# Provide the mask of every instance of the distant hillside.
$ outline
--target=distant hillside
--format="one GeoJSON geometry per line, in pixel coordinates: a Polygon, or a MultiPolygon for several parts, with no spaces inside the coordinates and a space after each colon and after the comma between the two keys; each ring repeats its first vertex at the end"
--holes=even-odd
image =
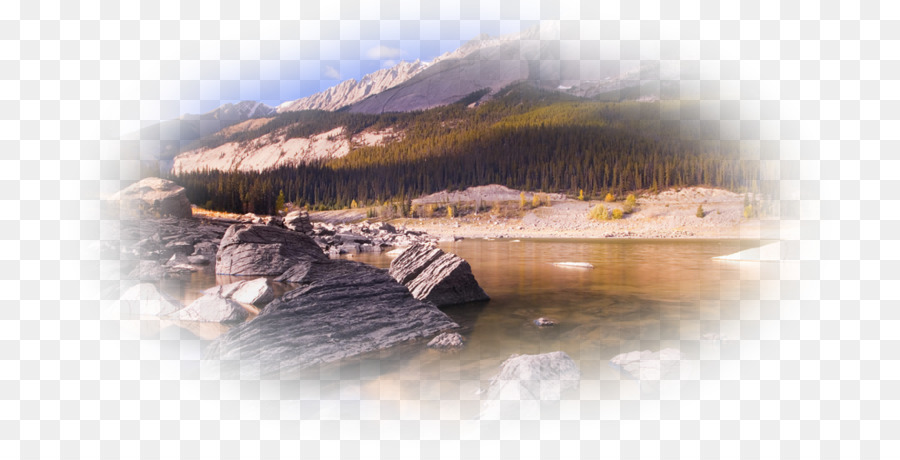
{"type": "Polygon", "coordinates": [[[279,190],[290,200],[322,209],[347,207],[354,201],[361,205],[407,200],[429,193],[497,183],[518,189],[590,195],[674,186],[705,185],[740,190],[754,182],[758,173],[756,164],[739,160],[734,146],[718,142],[717,123],[699,123],[699,105],[681,102],[603,102],[545,90],[527,82],[513,84],[496,92],[494,98],[475,107],[470,106],[477,93],[457,103],[412,113],[358,114],[343,112],[298,112],[282,114],[253,129],[206,139],[208,146],[220,146],[228,142],[252,142],[258,134],[281,128],[289,138],[309,136],[338,128],[350,135],[368,130],[389,130],[403,135],[392,142],[369,146],[355,145],[341,157],[253,172],[196,171],[175,176],[175,180],[185,187],[191,202],[233,212],[272,213],[279,190]],[[681,124],[681,117],[693,118],[681,124]]]}
{"type": "Polygon", "coordinates": [[[209,112],[202,114],[187,114],[180,118],[151,125],[125,137],[122,144],[123,158],[138,158],[148,163],[159,163],[159,168],[164,171],[171,168],[172,159],[194,141],[217,133],[228,127],[250,119],[265,117],[275,114],[275,108],[255,101],[244,101],[236,104],[227,103],[209,112]]]}

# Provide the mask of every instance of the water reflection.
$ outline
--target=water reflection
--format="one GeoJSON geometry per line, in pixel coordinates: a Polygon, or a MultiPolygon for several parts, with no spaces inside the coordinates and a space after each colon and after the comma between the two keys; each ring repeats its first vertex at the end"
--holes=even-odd
{"type": "MultiPolygon", "coordinates": [[[[467,343],[462,351],[449,353],[426,349],[423,343],[403,345],[366,357],[313,370],[301,377],[311,381],[331,372],[355,387],[349,391],[345,384],[329,386],[339,392],[350,391],[361,399],[440,400],[450,397],[459,401],[472,401],[477,409],[477,393],[496,373],[501,362],[513,354],[530,354],[565,351],[580,365],[586,391],[622,377],[608,366],[608,359],[622,352],[669,347],[690,351],[705,333],[720,333],[721,319],[737,317],[741,298],[756,298],[758,283],[748,278],[739,265],[722,263],[711,258],[758,246],[759,241],[711,240],[526,240],[517,243],[506,240],[466,240],[442,246],[468,260],[478,281],[491,297],[491,302],[450,307],[443,310],[462,326],[467,343]],[[556,262],[588,262],[594,269],[559,267],[556,262]],[[555,321],[557,326],[538,328],[532,321],[543,316],[555,321]]],[[[203,290],[217,284],[224,284],[248,278],[196,274],[186,282],[169,282],[162,289],[186,303],[201,295],[203,290]]],[[[359,254],[352,259],[387,269],[392,259],[384,254],[359,254]]],[[[279,284],[278,294],[291,287],[279,284]]],[[[195,331],[199,337],[210,337],[206,332],[195,331]]]]}

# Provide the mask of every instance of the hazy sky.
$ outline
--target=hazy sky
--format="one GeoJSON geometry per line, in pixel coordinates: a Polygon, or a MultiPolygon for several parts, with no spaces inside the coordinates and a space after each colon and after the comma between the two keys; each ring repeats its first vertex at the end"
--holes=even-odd
{"type": "MultiPolygon", "coordinates": [[[[192,48],[187,54],[200,59],[181,59],[177,89],[181,113],[202,113],[213,109],[224,103],[253,100],[273,105],[310,95],[350,78],[358,79],[366,74],[402,61],[430,60],[459,46],[483,33],[493,36],[515,33],[536,24],[542,19],[540,1],[496,3],[491,9],[472,2],[422,2],[418,5],[391,1],[357,3],[336,0],[321,2],[301,2],[300,6],[292,10],[289,3],[280,5],[272,20],[222,20],[209,24],[201,24],[198,41],[181,41],[181,48],[192,48]]],[[[240,6],[232,13],[224,11],[229,6],[220,6],[213,16],[241,16],[240,6]]]]}

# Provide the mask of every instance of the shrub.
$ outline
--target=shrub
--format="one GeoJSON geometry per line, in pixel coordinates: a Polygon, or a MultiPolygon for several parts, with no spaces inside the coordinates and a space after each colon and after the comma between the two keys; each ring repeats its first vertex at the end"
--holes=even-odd
{"type": "Polygon", "coordinates": [[[606,207],[603,205],[596,205],[589,210],[588,218],[595,220],[607,220],[609,216],[606,207]]]}
{"type": "Polygon", "coordinates": [[[526,206],[526,201],[525,194],[524,192],[520,192],[520,208],[524,209],[526,206]]]}
{"type": "Polygon", "coordinates": [[[535,208],[541,206],[541,200],[539,194],[535,193],[533,196],[532,201],[532,207],[535,208]]]}
{"type": "Polygon", "coordinates": [[[753,207],[753,206],[748,204],[748,205],[744,207],[743,214],[744,218],[748,218],[747,219],[751,218],[755,216],[755,211],[753,207]]]}
{"type": "Polygon", "coordinates": [[[614,194],[610,192],[605,197],[604,201],[609,202],[614,202],[615,200],[615,196],[614,194]]]}
{"type": "Polygon", "coordinates": [[[283,191],[280,191],[276,199],[275,208],[276,212],[282,211],[284,209],[285,203],[285,197],[283,191]]]}
{"type": "Polygon", "coordinates": [[[583,201],[585,201],[585,198],[583,189],[580,189],[579,191],[578,200],[583,201]]]}
{"type": "Polygon", "coordinates": [[[454,205],[449,205],[447,208],[447,216],[452,219],[456,216],[457,212],[456,206],[454,205]]]}
{"type": "Polygon", "coordinates": [[[624,215],[624,213],[622,209],[617,209],[612,210],[612,218],[616,220],[621,219],[624,215]]]}
{"type": "Polygon", "coordinates": [[[636,198],[634,194],[630,194],[626,199],[623,207],[623,211],[626,213],[632,213],[634,210],[636,203],[636,198]]]}
{"type": "Polygon", "coordinates": [[[700,205],[697,210],[696,215],[698,218],[702,218],[705,217],[705,212],[702,207],[702,205],[700,205]]]}

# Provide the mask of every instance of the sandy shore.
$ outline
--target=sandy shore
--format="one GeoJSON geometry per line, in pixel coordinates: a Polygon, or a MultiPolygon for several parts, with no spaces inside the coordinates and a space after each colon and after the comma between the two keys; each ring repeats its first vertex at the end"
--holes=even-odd
{"type": "MultiPolygon", "coordinates": [[[[526,210],[513,217],[505,217],[499,213],[489,211],[453,218],[443,217],[394,219],[391,223],[444,238],[743,238],[752,239],[777,237],[778,222],[773,219],[747,219],[743,217],[744,196],[724,190],[699,187],[691,187],[678,190],[670,190],[658,194],[639,197],[635,211],[618,220],[595,221],[588,218],[590,208],[601,203],[610,210],[623,207],[624,202],[582,201],[570,199],[555,199],[550,205],[526,210]],[[706,217],[697,217],[697,208],[702,205],[706,217]]],[[[366,210],[345,210],[310,213],[313,220],[342,222],[364,219],[366,210]]]]}

